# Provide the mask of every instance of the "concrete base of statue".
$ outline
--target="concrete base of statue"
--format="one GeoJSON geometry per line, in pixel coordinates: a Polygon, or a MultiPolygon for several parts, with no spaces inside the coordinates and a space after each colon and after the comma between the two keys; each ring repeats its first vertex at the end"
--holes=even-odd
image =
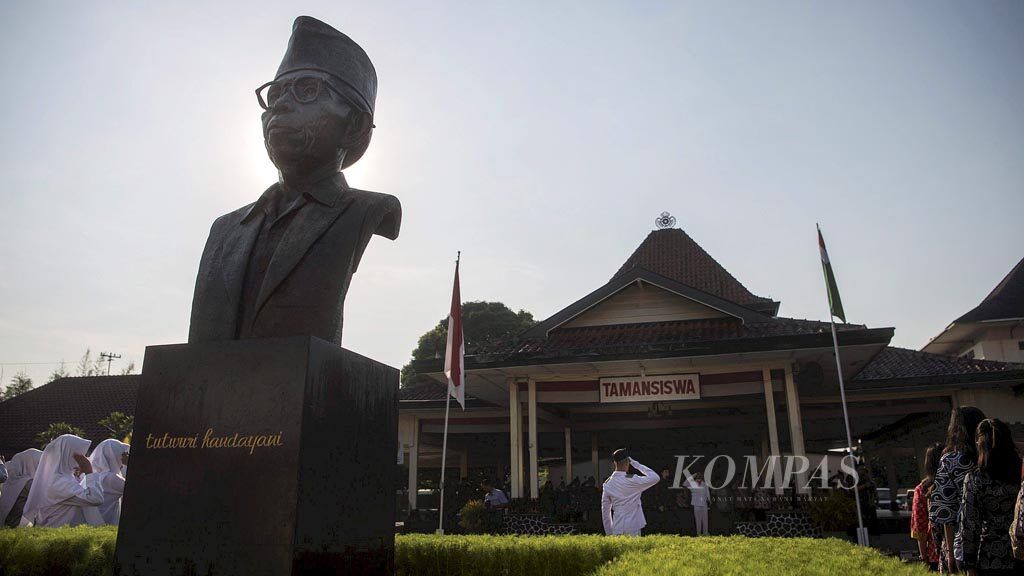
{"type": "Polygon", "coordinates": [[[115,575],[185,575],[196,576],[320,574],[391,575],[394,569],[394,535],[399,371],[316,338],[294,337],[147,347],[139,392],[129,467],[115,556],[115,575]]]}

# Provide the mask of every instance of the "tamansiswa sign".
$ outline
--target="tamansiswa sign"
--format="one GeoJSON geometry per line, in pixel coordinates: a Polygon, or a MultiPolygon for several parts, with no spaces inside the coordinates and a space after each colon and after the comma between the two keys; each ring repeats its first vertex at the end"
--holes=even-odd
{"type": "Polygon", "coordinates": [[[699,374],[678,374],[674,375],[641,376],[600,379],[600,402],[604,403],[627,402],[647,402],[700,399],[699,374]]]}

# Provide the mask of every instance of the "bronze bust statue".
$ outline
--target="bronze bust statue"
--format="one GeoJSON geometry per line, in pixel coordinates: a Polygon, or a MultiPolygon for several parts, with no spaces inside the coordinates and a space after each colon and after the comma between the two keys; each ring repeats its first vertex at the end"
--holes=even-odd
{"type": "Polygon", "coordinates": [[[257,89],[266,148],[280,178],[255,202],[218,218],[213,225],[200,263],[192,307],[189,342],[304,335],[314,336],[340,345],[343,323],[343,306],[351,278],[371,237],[376,233],[393,240],[398,236],[401,218],[400,202],[394,196],[349,188],[341,171],[356,162],[366,150],[371,139],[377,82],[375,70],[365,52],[347,36],[319,20],[304,15],[295,20],[287,51],[274,79],[257,89]]]}

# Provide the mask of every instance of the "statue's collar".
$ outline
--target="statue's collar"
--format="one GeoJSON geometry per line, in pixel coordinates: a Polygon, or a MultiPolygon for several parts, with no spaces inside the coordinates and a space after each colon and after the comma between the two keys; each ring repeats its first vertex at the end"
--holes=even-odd
{"type": "MultiPolygon", "coordinates": [[[[331,173],[317,180],[314,180],[303,186],[302,193],[306,198],[328,207],[333,206],[344,193],[350,188],[342,172],[332,171],[331,173]]],[[[271,201],[273,196],[281,190],[282,182],[276,182],[265,190],[259,199],[251,206],[239,223],[244,224],[257,215],[263,213],[267,203],[271,201]]]]}

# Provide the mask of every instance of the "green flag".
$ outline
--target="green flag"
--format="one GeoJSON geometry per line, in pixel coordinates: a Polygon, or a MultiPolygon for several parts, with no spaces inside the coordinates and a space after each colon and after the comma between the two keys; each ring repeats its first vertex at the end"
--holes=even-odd
{"type": "Polygon", "coordinates": [[[846,319],[834,273],[827,252],[824,240],[819,227],[818,228],[818,239],[823,269],[826,283],[831,315],[840,319],[845,323],[846,319]]]}

